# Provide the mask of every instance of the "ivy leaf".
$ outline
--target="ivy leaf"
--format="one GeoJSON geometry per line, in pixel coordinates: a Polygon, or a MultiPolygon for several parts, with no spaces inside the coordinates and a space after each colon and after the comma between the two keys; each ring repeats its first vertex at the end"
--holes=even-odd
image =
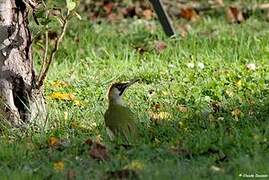
{"type": "Polygon", "coordinates": [[[69,11],[73,11],[71,10],[75,9],[76,5],[76,3],[71,0],[66,0],[66,6],[69,11]]]}

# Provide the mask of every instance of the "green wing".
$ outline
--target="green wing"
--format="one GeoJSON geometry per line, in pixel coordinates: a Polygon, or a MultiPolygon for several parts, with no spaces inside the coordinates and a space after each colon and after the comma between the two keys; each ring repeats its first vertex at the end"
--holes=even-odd
{"type": "Polygon", "coordinates": [[[126,140],[128,141],[131,139],[129,138],[135,137],[137,132],[135,123],[136,119],[136,118],[133,112],[128,108],[123,106],[117,105],[110,105],[106,112],[105,113],[105,123],[106,125],[116,136],[123,135],[126,140]]]}

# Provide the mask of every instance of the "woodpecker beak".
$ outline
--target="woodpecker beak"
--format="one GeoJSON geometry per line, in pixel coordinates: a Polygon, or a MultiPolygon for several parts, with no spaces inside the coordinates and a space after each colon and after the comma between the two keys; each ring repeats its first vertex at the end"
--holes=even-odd
{"type": "Polygon", "coordinates": [[[135,83],[139,81],[139,79],[132,79],[134,80],[130,80],[127,85],[127,87],[128,87],[135,83]]]}
{"type": "Polygon", "coordinates": [[[135,79],[133,80],[128,81],[130,82],[123,83],[120,89],[120,97],[126,89],[133,84],[139,81],[139,79],[135,79]]]}

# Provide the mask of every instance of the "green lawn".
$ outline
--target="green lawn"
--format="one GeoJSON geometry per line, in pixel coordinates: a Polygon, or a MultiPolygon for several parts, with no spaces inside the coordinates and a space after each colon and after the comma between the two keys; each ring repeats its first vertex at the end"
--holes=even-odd
{"type": "MultiPolygon", "coordinates": [[[[167,39],[156,21],[127,20],[118,24],[93,24],[89,22],[75,20],[71,22],[66,37],[49,74],[45,89],[46,99],[49,113],[47,130],[28,130],[24,132],[14,129],[1,128],[0,151],[0,179],[62,179],[74,176],[78,179],[96,179],[115,178],[125,172],[135,172],[134,179],[241,179],[238,174],[249,175],[257,174],[269,176],[269,23],[260,18],[252,17],[242,24],[229,24],[222,17],[216,18],[205,17],[193,24],[188,36],[184,38],[167,39]],[[103,117],[107,104],[106,92],[112,82],[129,80],[134,78],[141,78],[140,82],[132,86],[125,94],[126,103],[139,117],[137,121],[140,133],[139,144],[127,148],[110,142],[105,130],[103,117]],[[93,159],[89,154],[89,145],[83,143],[88,139],[97,140],[106,146],[109,154],[109,159],[104,161],[93,159]],[[53,100],[50,95],[55,92],[75,94],[75,101],[53,100]],[[168,47],[161,52],[154,49],[155,40],[165,42],[168,47]],[[48,143],[53,136],[60,139],[56,147],[48,143]],[[246,67],[252,62],[257,67],[252,70],[246,67]],[[66,82],[66,85],[58,85],[55,81],[66,82]],[[151,33],[152,26],[157,28],[151,33]]],[[[37,67],[39,56],[37,52],[35,56],[37,67]]]]}

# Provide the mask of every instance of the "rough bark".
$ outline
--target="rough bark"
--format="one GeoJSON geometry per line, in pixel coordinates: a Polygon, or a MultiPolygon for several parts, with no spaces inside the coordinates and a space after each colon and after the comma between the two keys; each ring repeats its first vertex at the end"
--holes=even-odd
{"type": "Polygon", "coordinates": [[[31,42],[31,34],[28,28],[28,11],[24,0],[0,0],[0,106],[0,113],[2,113],[2,117],[4,117],[15,126],[20,126],[26,123],[41,123],[44,121],[46,113],[44,99],[42,90],[36,90],[36,82],[35,73],[33,65],[31,42]]]}

